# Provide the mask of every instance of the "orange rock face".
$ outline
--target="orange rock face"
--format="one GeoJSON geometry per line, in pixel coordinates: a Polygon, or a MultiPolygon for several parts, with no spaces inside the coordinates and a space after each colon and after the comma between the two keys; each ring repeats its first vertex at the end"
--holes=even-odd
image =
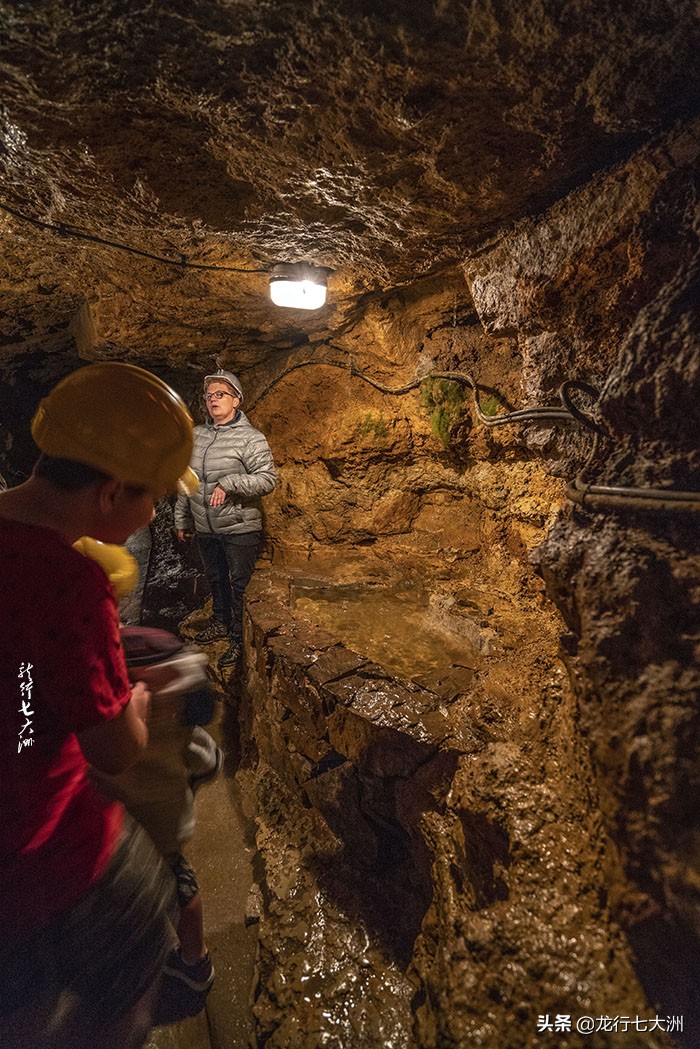
{"type": "MultiPolygon", "coordinates": [[[[3,102],[0,114],[1,339],[0,471],[12,485],[26,477],[35,456],[27,425],[43,392],[84,360],[134,360],[177,386],[201,420],[201,376],[218,365],[232,368],[245,386],[245,409],[272,445],[281,483],[265,501],[266,559],[249,590],[241,775],[254,805],[265,878],[259,977],[253,1008],[260,1042],[270,1048],[528,1049],[544,1044],[536,1022],[541,1015],[685,1015],[690,1029],[697,1015],[698,905],[698,517],[639,504],[653,489],[700,490],[700,369],[697,304],[698,20],[691,2],[549,4],[385,1],[381,15],[366,2],[280,3],[0,2],[3,102]],[[421,604],[374,605],[368,641],[336,619],[332,635],[288,597],[290,583],[420,595],[421,604]],[[316,312],[276,309],[266,293],[270,266],[298,259],[330,267],[328,304],[316,312]],[[560,388],[573,379],[578,418],[489,425],[498,415],[535,406],[561,407],[560,388]],[[410,668],[411,640],[429,634],[438,663],[410,668]],[[604,491],[587,507],[566,498],[575,477],[604,491]],[[399,668],[382,665],[382,615],[399,668]]],[[[183,616],[205,597],[194,554],[175,549],[163,506],[151,558],[151,622],[180,585],[169,614],[183,616]]],[[[625,1045],[647,1049],[693,1044],[661,1030],[629,1033],[625,1045]]],[[[598,1030],[597,1049],[618,1049],[620,1034],[598,1030]]],[[[573,1030],[559,1039],[571,1049],[594,1044],[573,1030]]]]}

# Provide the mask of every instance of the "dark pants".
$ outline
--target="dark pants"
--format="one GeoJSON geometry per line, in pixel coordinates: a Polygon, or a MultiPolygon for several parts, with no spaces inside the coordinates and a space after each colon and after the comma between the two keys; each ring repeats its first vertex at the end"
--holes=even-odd
{"type": "Polygon", "coordinates": [[[245,537],[251,545],[242,545],[241,538],[221,535],[198,534],[199,548],[205,572],[211,587],[213,603],[213,618],[227,625],[232,640],[242,640],[242,623],[244,594],[254,570],[260,547],[261,534],[257,532],[245,537]]]}

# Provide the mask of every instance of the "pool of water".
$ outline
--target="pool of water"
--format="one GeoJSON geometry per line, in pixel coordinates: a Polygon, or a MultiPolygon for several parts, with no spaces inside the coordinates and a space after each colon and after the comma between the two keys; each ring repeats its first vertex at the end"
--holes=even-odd
{"type": "Polygon", "coordinates": [[[468,690],[482,658],[466,638],[460,638],[440,627],[431,616],[427,594],[414,588],[390,589],[380,586],[342,585],[310,586],[296,584],[291,587],[292,604],[296,612],[318,625],[349,648],[381,666],[393,676],[414,681],[446,698],[468,690]]]}

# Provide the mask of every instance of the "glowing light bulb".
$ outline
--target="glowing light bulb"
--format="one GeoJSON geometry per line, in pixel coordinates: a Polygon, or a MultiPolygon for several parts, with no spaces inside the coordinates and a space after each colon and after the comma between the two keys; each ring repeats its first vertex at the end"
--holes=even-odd
{"type": "Polygon", "coordinates": [[[326,303],[327,279],[326,272],[321,268],[302,263],[284,264],[275,264],[269,279],[271,300],[274,304],[282,307],[312,310],[318,309],[326,303]]]}

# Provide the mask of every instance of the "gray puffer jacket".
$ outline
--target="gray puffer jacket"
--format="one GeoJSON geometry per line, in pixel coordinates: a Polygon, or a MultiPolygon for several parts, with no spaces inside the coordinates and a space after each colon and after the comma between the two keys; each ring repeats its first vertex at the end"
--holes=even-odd
{"type": "Polygon", "coordinates": [[[232,421],[218,426],[211,422],[194,427],[194,443],[191,466],[202,481],[199,488],[193,496],[178,495],[175,511],[175,525],[177,529],[194,530],[199,533],[240,534],[262,530],[260,497],[271,492],[275,486],[277,477],[270,448],[263,434],[252,426],[244,413],[239,410],[232,421]],[[228,494],[220,507],[211,507],[209,501],[217,483],[228,494]]]}

